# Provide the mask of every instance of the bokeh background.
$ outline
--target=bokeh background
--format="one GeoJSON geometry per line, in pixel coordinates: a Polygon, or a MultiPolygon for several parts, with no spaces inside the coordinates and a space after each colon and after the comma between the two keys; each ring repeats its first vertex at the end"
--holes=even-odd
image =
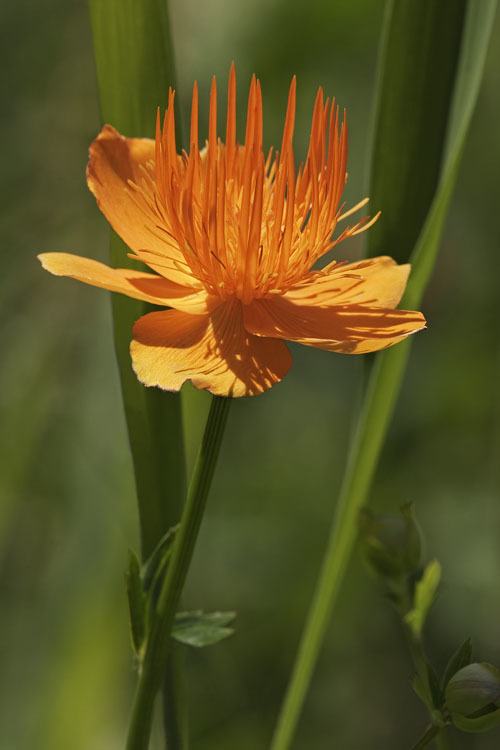
{"type": "MultiPolygon", "coordinates": [[[[123,579],[128,547],[138,548],[134,487],[112,341],[109,294],[43,273],[35,257],[38,251],[64,250],[107,261],[108,228],[84,182],[87,147],[100,128],[88,11],[84,0],[22,0],[1,4],[1,200],[2,224],[0,421],[0,747],[4,750],[108,750],[122,748],[134,677],[123,579]]],[[[241,400],[234,405],[185,598],[187,608],[238,610],[237,633],[231,639],[201,653],[185,649],[186,677],[194,750],[259,750],[266,747],[290,669],[333,512],[362,375],[362,360],[292,345],[295,366],[283,382],[261,398],[241,400]]],[[[445,570],[442,593],[429,621],[428,644],[437,664],[442,666],[461,640],[472,634],[476,658],[499,665],[500,585],[498,253],[500,22],[497,18],[483,84],[435,274],[422,305],[430,327],[415,339],[410,366],[371,496],[374,508],[392,510],[411,499],[426,535],[428,556],[438,556],[445,570]]],[[[241,115],[251,73],[258,73],[263,86],[266,145],[279,144],[290,76],[298,75],[296,146],[299,159],[304,153],[317,85],[347,108],[350,128],[348,200],[355,202],[366,192],[368,136],[377,48],[385,3],[366,0],[240,0],[171,0],[181,113],[186,121],[193,78],[198,79],[206,124],[210,75],[216,72],[222,92],[231,60],[237,63],[241,115]]],[[[397,623],[356,551],[307,701],[295,749],[392,750],[408,749],[426,725],[426,715],[410,688],[411,666],[397,623]]],[[[499,731],[485,735],[453,736],[453,748],[497,749],[499,731]]],[[[207,401],[199,397],[199,414],[185,415],[192,446],[207,401]]],[[[340,248],[343,258],[359,258],[362,243],[357,237],[340,248]]]]}

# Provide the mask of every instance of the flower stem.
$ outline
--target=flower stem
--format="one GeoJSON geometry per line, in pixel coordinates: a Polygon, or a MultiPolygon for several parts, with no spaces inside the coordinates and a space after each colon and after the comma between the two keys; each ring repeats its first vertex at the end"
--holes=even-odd
{"type": "Polygon", "coordinates": [[[156,611],[151,627],[137,688],[126,748],[130,750],[148,750],[155,697],[160,686],[168,653],[171,629],[178,603],[186,577],[201,523],[221,443],[231,401],[231,398],[213,397],[202,442],[188,492],[179,530],[173,547],[172,556],[158,599],[156,611]]]}
{"type": "Polygon", "coordinates": [[[161,698],[165,745],[166,750],[188,750],[189,743],[188,734],[186,705],[184,700],[185,692],[182,672],[183,654],[179,648],[172,648],[169,652],[162,683],[161,698]]]}
{"type": "Polygon", "coordinates": [[[426,747],[438,736],[440,731],[439,727],[431,723],[418,741],[412,746],[412,750],[421,750],[426,747]]]}
{"type": "Polygon", "coordinates": [[[447,727],[442,727],[439,732],[437,736],[435,741],[437,750],[449,750],[450,747],[449,738],[447,727]]]}

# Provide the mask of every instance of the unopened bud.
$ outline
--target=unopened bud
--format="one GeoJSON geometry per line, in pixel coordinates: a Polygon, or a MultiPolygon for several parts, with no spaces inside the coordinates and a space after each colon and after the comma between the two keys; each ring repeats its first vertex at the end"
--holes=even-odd
{"type": "Polygon", "coordinates": [[[411,504],[402,507],[400,514],[390,514],[376,515],[367,509],[363,509],[360,514],[360,532],[366,556],[370,564],[377,574],[384,578],[393,578],[416,573],[421,566],[422,547],[421,534],[414,517],[411,504]]]}
{"type": "Polygon", "coordinates": [[[472,663],[459,670],[449,681],[445,693],[446,705],[451,713],[471,718],[497,711],[500,695],[500,671],[495,667],[486,663],[472,663]]]}

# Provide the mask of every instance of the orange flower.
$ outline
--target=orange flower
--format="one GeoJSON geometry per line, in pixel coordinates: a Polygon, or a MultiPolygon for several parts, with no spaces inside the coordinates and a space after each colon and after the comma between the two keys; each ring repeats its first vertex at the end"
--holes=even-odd
{"type": "Polygon", "coordinates": [[[198,145],[198,97],[195,83],[192,100],[190,153],[177,154],[174,123],[174,95],[171,91],[162,130],[158,115],[156,139],[125,138],[107,124],[90,147],[87,182],[107,220],[132,250],[131,257],[143,262],[154,274],[127,269],[113,269],[95,261],[63,253],[48,253],[39,257],[46,270],[171,309],[147,313],[134,324],[131,353],[134,370],[142,383],[177,392],[186,380],[219,396],[257,395],[281,380],[290,368],[291,356],[284,339],[337,352],[360,353],[382,349],[425,327],[422,313],[397,310],[411,268],[384,256],[347,264],[332,262],[321,270],[311,270],[318,259],[342,240],[365,230],[374,222],[365,218],[331,239],[337,223],[366,203],[366,199],[342,215],[341,197],[346,179],[347,131],[345,121],[340,127],[338,111],[318,90],[306,163],[296,173],[292,145],[295,111],[295,78],[290,89],[281,153],[262,149],[262,104],[260,82],[252,78],[244,146],[236,143],[236,87],[234,65],[230,72],[225,145],[217,136],[216,86],[214,78],[211,91],[208,143],[200,152],[198,145]]]}

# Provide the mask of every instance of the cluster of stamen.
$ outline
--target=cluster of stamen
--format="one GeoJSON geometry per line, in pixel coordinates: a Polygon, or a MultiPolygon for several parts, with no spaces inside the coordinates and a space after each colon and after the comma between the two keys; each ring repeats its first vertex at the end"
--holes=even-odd
{"type": "Polygon", "coordinates": [[[154,215],[156,229],[165,241],[165,254],[160,257],[146,250],[135,254],[158,271],[174,267],[176,271],[198,279],[209,292],[227,299],[235,296],[247,305],[251,300],[283,291],[304,277],[317,260],[341,240],[365,230],[377,219],[366,218],[332,238],[337,222],[365,204],[366,200],[343,214],[340,202],[347,175],[347,129],[345,120],[340,126],[338,108],[324,100],[321,87],[316,98],[307,158],[296,175],[292,142],[295,116],[295,77],[290,88],[281,151],[270,150],[265,158],[262,142],[262,99],[260,83],[254,76],[251,83],[244,146],[236,142],[236,85],[234,65],[230,73],[225,144],[217,136],[217,99],[215,79],[212,84],[210,99],[209,135],[206,147],[200,152],[198,142],[198,95],[196,83],[193,91],[189,153],[177,154],[175,138],[174,94],[171,90],[162,129],[158,113],[154,160],[143,167],[141,181],[129,184],[143,210],[154,215]]]}

